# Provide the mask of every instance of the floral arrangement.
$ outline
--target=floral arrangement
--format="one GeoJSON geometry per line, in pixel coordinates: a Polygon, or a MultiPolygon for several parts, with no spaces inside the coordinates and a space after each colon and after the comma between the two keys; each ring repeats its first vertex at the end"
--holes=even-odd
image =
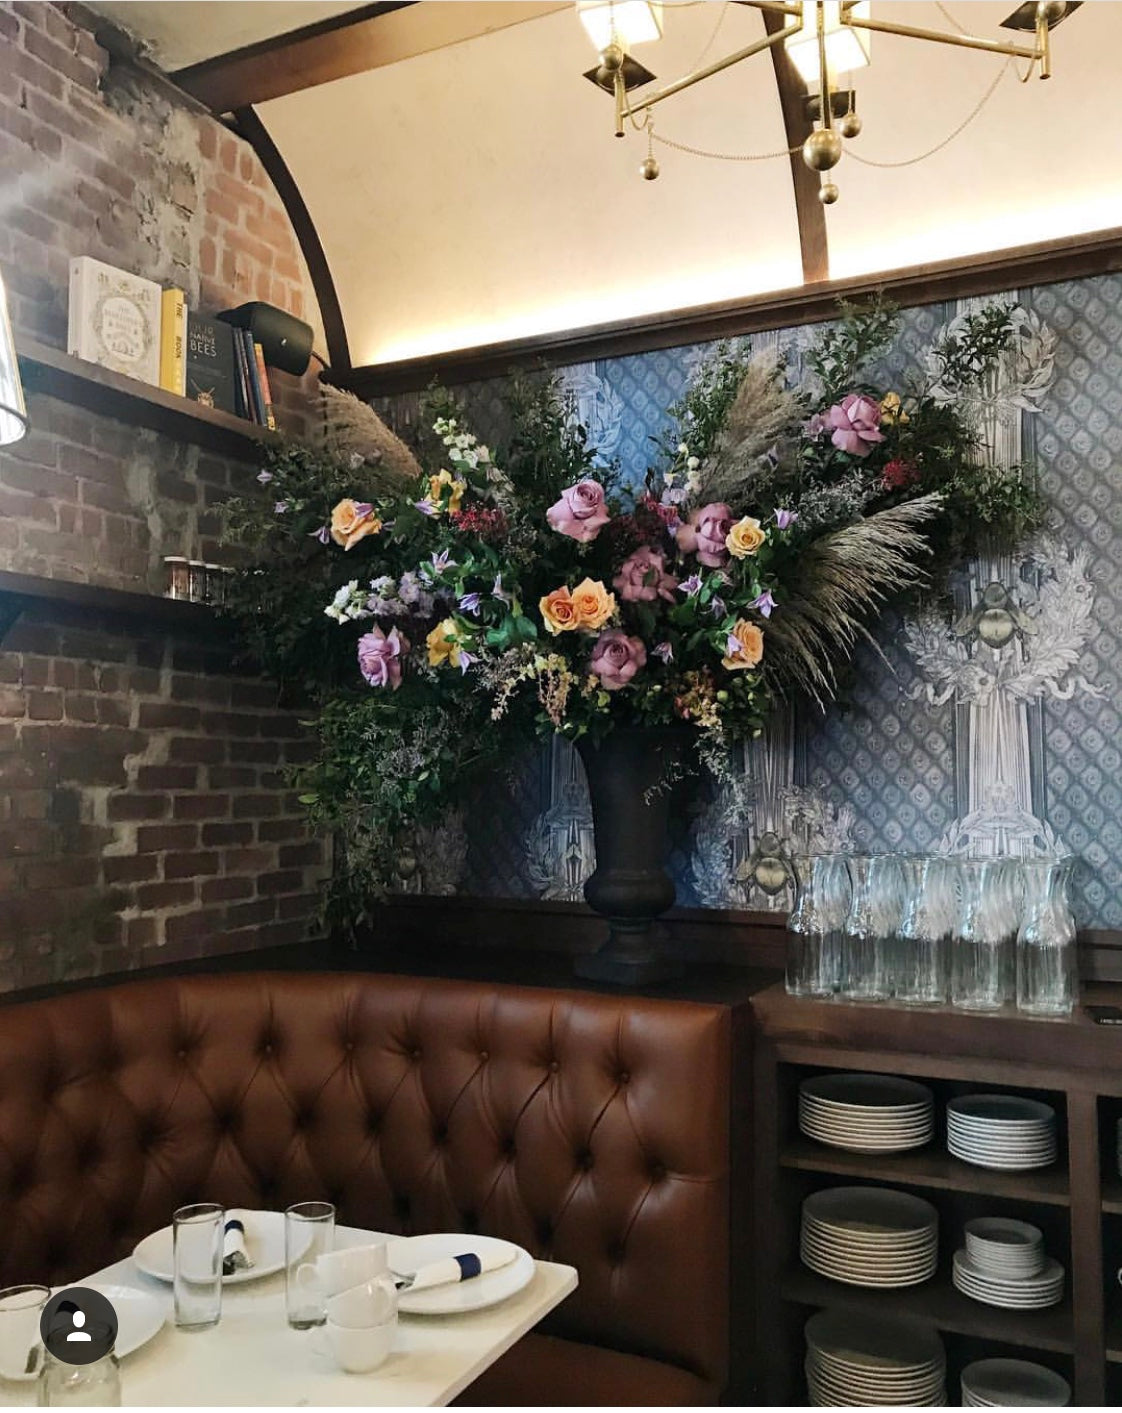
{"type": "Polygon", "coordinates": [[[614,466],[601,466],[554,380],[515,380],[508,390],[509,434],[495,451],[476,438],[461,407],[445,394],[429,398],[416,460],[368,410],[350,399],[343,450],[283,445],[261,471],[262,495],[230,506],[230,534],[250,550],[251,563],[232,590],[230,607],[257,657],[281,680],[301,690],[314,704],[319,755],[299,773],[302,796],[318,823],[335,829],[342,848],[334,886],[340,917],[358,918],[371,895],[394,881],[394,861],[410,828],[438,817],[481,769],[543,732],[599,740],[619,724],[683,725],[712,762],[736,741],[759,733],[778,695],[802,691],[823,702],[836,692],[838,672],[887,600],[937,582],[939,569],[984,544],[1013,542],[1040,522],[1042,505],[1022,472],[980,465],[977,439],[958,403],[990,374],[1011,340],[1010,310],[996,305],[970,317],[900,386],[883,387],[869,371],[896,333],[894,312],[878,306],[846,312],[805,354],[801,384],[780,358],[722,345],[703,366],[671,417],[642,486],[624,487],[614,466]],[[371,458],[361,452],[363,419],[372,419],[371,458]]]}

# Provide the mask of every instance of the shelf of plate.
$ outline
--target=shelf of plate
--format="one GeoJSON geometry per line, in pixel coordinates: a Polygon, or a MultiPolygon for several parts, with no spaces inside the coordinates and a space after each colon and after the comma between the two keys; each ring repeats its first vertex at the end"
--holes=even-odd
{"type": "MultiPolygon", "coordinates": [[[[817,1307],[845,1308],[881,1317],[892,1315],[929,1321],[942,1331],[994,1340],[1006,1344],[1070,1354],[1073,1348],[1072,1313],[1070,1296],[1058,1305],[1041,1310],[1010,1310],[997,1308],[972,1300],[955,1289],[949,1277],[939,1275],[922,1285],[908,1288],[878,1289],[851,1286],[822,1277],[799,1265],[788,1269],[781,1282],[781,1297],[789,1303],[817,1307]]],[[[1115,1357],[1122,1361],[1122,1351],[1115,1357]]]]}
{"type": "Polygon", "coordinates": [[[1122,1215],[1122,1178],[1115,1174],[1111,1173],[1103,1176],[1102,1185],[1101,1207],[1103,1212],[1115,1215],[1122,1215]]]}
{"type": "MultiPolygon", "coordinates": [[[[1059,1206],[1070,1206],[1070,1196],[1066,1169],[1058,1165],[1052,1168],[1018,1172],[1006,1172],[972,1166],[932,1147],[893,1154],[871,1155],[830,1148],[799,1134],[781,1151],[780,1164],[787,1168],[866,1180],[892,1182],[936,1190],[954,1191],[1059,1206]]],[[[1122,1185],[1118,1184],[1119,1205],[1117,1210],[1122,1211],[1122,1185]]]]}

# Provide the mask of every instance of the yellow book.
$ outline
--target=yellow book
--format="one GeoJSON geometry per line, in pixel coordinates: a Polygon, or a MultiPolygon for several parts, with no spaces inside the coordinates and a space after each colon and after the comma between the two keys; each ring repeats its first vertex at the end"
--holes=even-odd
{"type": "Polygon", "coordinates": [[[173,288],[163,291],[161,302],[160,387],[165,390],[182,396],[186,396],[186,331],[187,311],[184,291],[173,288]]]}

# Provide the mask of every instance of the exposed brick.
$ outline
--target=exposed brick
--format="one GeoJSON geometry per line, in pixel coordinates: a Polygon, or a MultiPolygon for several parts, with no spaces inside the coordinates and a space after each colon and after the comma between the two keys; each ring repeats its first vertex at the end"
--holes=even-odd
{"type": "Polygon", "coordinates": [[[254,825],[250,822],[241,822],[237,823],[204,823],[201,830],[201,841],[204,846],[209,847],[250,844],[254,836],[254,825]]]}
{"type": "Polygon", "coordinates": [[[211,819],[227,817],[230,812],[231,797],[227,794],[200,793],[177,796],[174,801],[173,812],[175,819],[211,819]]]}
{"type": "Polygon", "coordinates": [[[208,853],[194,850],[184,853],[168,853],[164,859],[164,877],[169,880],[191,878],[196,878],[217,873],[219,868],[219,854],[212,852],[208,853]]]}
{"type": "Polygon", "coordinates": [[[200,895],[203,903],[246,899],[252,897],[255,890],[254,880],[247,877],[223,877],[203,880],[200,887],[200,895]]]}
{"type": "Polygon", "coordinates": [[[159,861],[155,853],[135,856],[107,856],[102,862],[103,872],[107,883],[133,883],[153,881],[159,877],[159,861]]]}
{"type": "Polygon", "coordinates": [[[252,818],[256,819],[274,816],[280,813],[282,808],[282,800],[275,793],[271,794],[252,794],[233,797],[233,815],[235,819],[252,818]]]}
{"type": "Polygon", "coordinates": [[[257,882],[258,892],[262,897],[278,894],[295,892],[303,886],[303,876],[299,869],[290,869],[266,873],[259,876],[257,882]]]}
{"type": "Polygon", "coordinates": [[[138,769],[136,783],[140,790],[159,790],[177,791],[194,789],[198,782],[198,768],[193,766],[142,766],[138,769]]]}
{"type": "Polygon", "coordinates": [[[220,764],[227,759],[227,744],[224,740],[186,737],[176,737],[171,739],[169,746],[169,759],[175,762],[186,762],[202,764],[220,764]]]}
{"type": "Polygon", "coordinates": [[[137,725],[142,729],[169,728],[191,730],[199,728],[200,714],[198,708],[165,703],[140,703],[137,725]]]}
{"type": "Polygon", "coordinates": [[[140,886],[135,889],[135,898],[138,907],[144,911],[189,905],[195,901],[195,883],[187,881],[154,883],[140,886]]]}
{"type": "Polygon", "coordinates": [[[174,824],[148,827],[142,827],[137,830],[137,853],[163,852],[169,850],[186,850],[195,846],[198,839],[198,826],[193,824],[174,824]]]}
{"type": "Polygon", "coordinates": [[[170,799],[168,795],[148,795],[128,793],[110,796],[107,805],[107,818],[111,821],[146,821],[163,819],[168,815],[170,799]]]}

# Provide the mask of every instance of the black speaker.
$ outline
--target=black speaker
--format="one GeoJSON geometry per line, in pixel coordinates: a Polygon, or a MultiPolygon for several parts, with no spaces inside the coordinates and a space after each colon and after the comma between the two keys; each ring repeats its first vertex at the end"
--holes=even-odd
{"type": "Polygon", "coordinates": [[[217,318],[236,327],[250,330],[255,343],[260,343],[266,365],[299,376],[307,370],[312,350],[313,331],[310,325],[276,307],[256,300],[218,314],[217,318]]]}

